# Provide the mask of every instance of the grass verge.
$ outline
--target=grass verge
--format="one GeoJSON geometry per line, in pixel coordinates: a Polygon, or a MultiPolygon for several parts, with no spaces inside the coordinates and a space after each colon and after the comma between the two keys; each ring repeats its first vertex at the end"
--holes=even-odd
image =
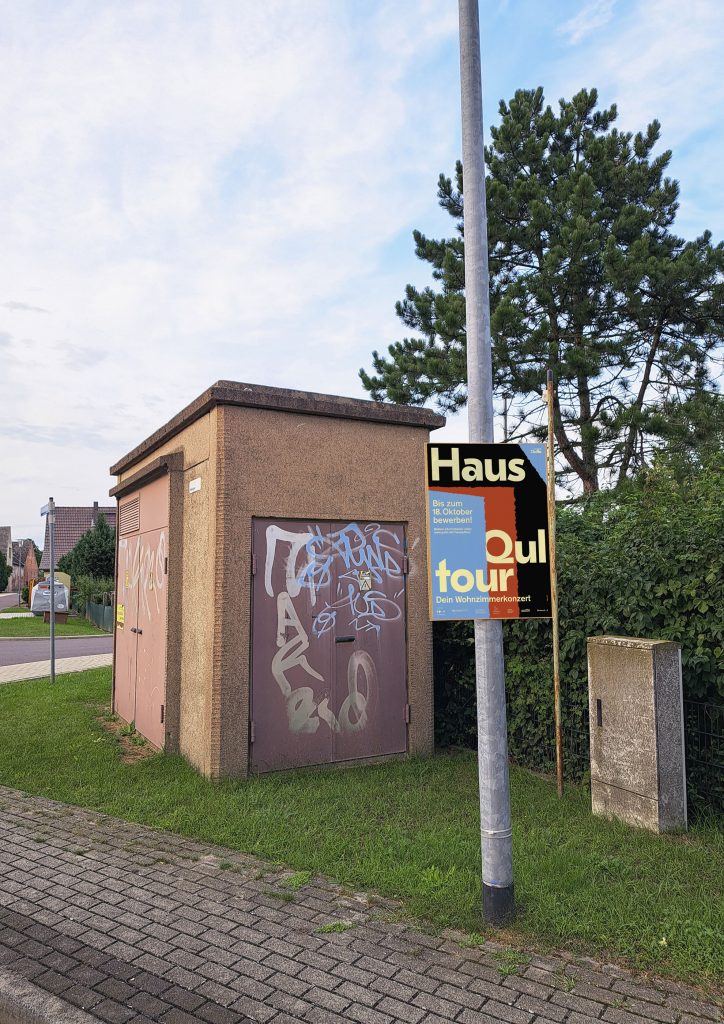
{"type": "MultiPolygon", "coordinates": [[[[339,770],[303,770],[237,782],[209,783],[178,757],[159,754],[129,765],[122,762],[118,740],[97,722],[98,706],[109,701],[109,669],[59,677],[54,690],[43,680],[0,687],[0,783],[282,862],[299,872],[322,873],[353,889],[370,890],[401,899],[407,912],[437,925],[462,928],[476,935],[480,932],[480,855],[475,757],[466,752],[433,757],[339,770]]],[[[713,824],[697,824],[688,834],[661,837],[591,816],[587,789],[570,787],[559,802],[552,782],[515,767],[511,772],[518,920],[508,937],[521,943],[564,947],[616,958],[636,967],[695,982],[716,984],[724,979],[724,904],[721,890],[724,877],[724,833],[713,824]]]]}
{"type": "MultiPolygon", "coordinates": [[[[0,619],[0,638],[6,637],[23,638],[50,637],[50,624],[43,621],[42,617],[33,616],[32,618],[0,619]]],[[[99,635],[110,636],[110,634],[98,629],[95,625],[83,617],[78,616],[70,618],[67,623],[63,624],[56,623],[56,636],[93,635],[99,635]]]]}

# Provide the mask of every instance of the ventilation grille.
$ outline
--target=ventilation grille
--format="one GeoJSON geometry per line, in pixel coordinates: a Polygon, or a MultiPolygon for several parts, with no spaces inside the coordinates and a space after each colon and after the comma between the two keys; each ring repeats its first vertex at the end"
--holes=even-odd
{"type": "Polygon", "coordinates": [[[140,526],[140,496],[137,496],[121,505],[119,509],[119,527],[121,535],[128,534],[139,530],[140,526]]]}

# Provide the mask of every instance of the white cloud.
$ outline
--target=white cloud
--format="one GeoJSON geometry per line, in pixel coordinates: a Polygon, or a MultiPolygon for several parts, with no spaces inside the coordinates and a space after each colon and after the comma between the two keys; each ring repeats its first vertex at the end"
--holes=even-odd
{"type": "Polygon", "coordinates": [[[576,15],[569,19],[559,27],[560,34],[565,35],[570,45],[577,45],[597,30],[608,24],[612,17],[615,0],[590,0],[576,15]]]}

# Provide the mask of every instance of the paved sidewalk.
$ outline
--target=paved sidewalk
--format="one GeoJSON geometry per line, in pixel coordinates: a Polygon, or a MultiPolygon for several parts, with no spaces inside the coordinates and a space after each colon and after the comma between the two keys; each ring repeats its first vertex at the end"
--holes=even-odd
{"type": "Polygon", "coordinates": [[[28,611],[20,611],[18,612],[8,612],[3,614],[0,618],[0,622],[9,619],[26,618],[30,618],[34,617],[32,612],[28,611]]]}
{"type": "Polygon", "coordinates": [[[240,854],[0,787],[0,1021],[5,1000],[16,1000],[16,1021],[38,1018],[17,1016],[22,996],[9,994],[9,980],[31,987],[37,998],[59,997],[68,1008],[67,1015],[48,1019],[75,1020],[69,1006],[88,1012],[92,1020],[139,1024],[241,1024],[252,1020],[266,1024],[394,1024],[491,1024],[494,1020],[514,1024],[638,1024],[650,1020],[665,1024],[706,1024],[721,1019],[717,1008],[685,987],[669,982],[644,983],[620,968],[571,957],[533,956],[516,975],[503,977],[494,943],[467,949],[452,936],[429,935],[394,919],[394,903],[347,892],[317,877],[295,889],[291,873],[240,854]]]}
{"type": "MultiPolygon", "coordinates": [[[[17,681],[24,681],[43,677],[50,675],[50,660],[44,660],[0,667],[0,684],[17,681]]],[[[112,664],[112,653],[108,654],[91,655],[56,659],[56,675],[67,673],[84,671],[88,669],[108,666],[112,664]]]]}

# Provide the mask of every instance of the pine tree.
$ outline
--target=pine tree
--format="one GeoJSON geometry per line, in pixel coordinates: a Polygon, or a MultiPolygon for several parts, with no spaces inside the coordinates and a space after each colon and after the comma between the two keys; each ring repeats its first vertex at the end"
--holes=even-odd
{"type": "MultiPolygon", "coordinates": [[[[500,103],[500,124],[491,130],[492,146],[486,151],[494,373],[496,394],[511,396],[516,436],[543,437],[541,395],[549,367],[553,373],[555,438],[570,474],[579,479],[585,493],[597,491],[603,481],[621,481],[645,460],[652,416],[660,415],[662,404],[699,394],[710,380],[710,356],[724,335],[724,243],[713,246],[709,232],[689,243],[670,232],[678,206],[679,184],[665,175],[672,153],[653,154],[661,132],[657,120],[636,135],[616,129],[617,109],[597,110],[597,90],[583,90],[553,112],[540,89],[518,91],[509,104],[500,103]]],[[[455,182],[441,174],[438,185],[439,203],[455,221],[456,235],[436,241],[414,231],[416,254],[431,266],[435,287],[407,287],[405,299],[396,306],[399,318],[416,335],[390,345],[387,357],[373,353],[374,376],[360,370],[363,383],[374,399],[417,404],[433,399],[447,412],[461,408],[466,401],[463,221],[463,169],[458,161],[455,182]]]]}

